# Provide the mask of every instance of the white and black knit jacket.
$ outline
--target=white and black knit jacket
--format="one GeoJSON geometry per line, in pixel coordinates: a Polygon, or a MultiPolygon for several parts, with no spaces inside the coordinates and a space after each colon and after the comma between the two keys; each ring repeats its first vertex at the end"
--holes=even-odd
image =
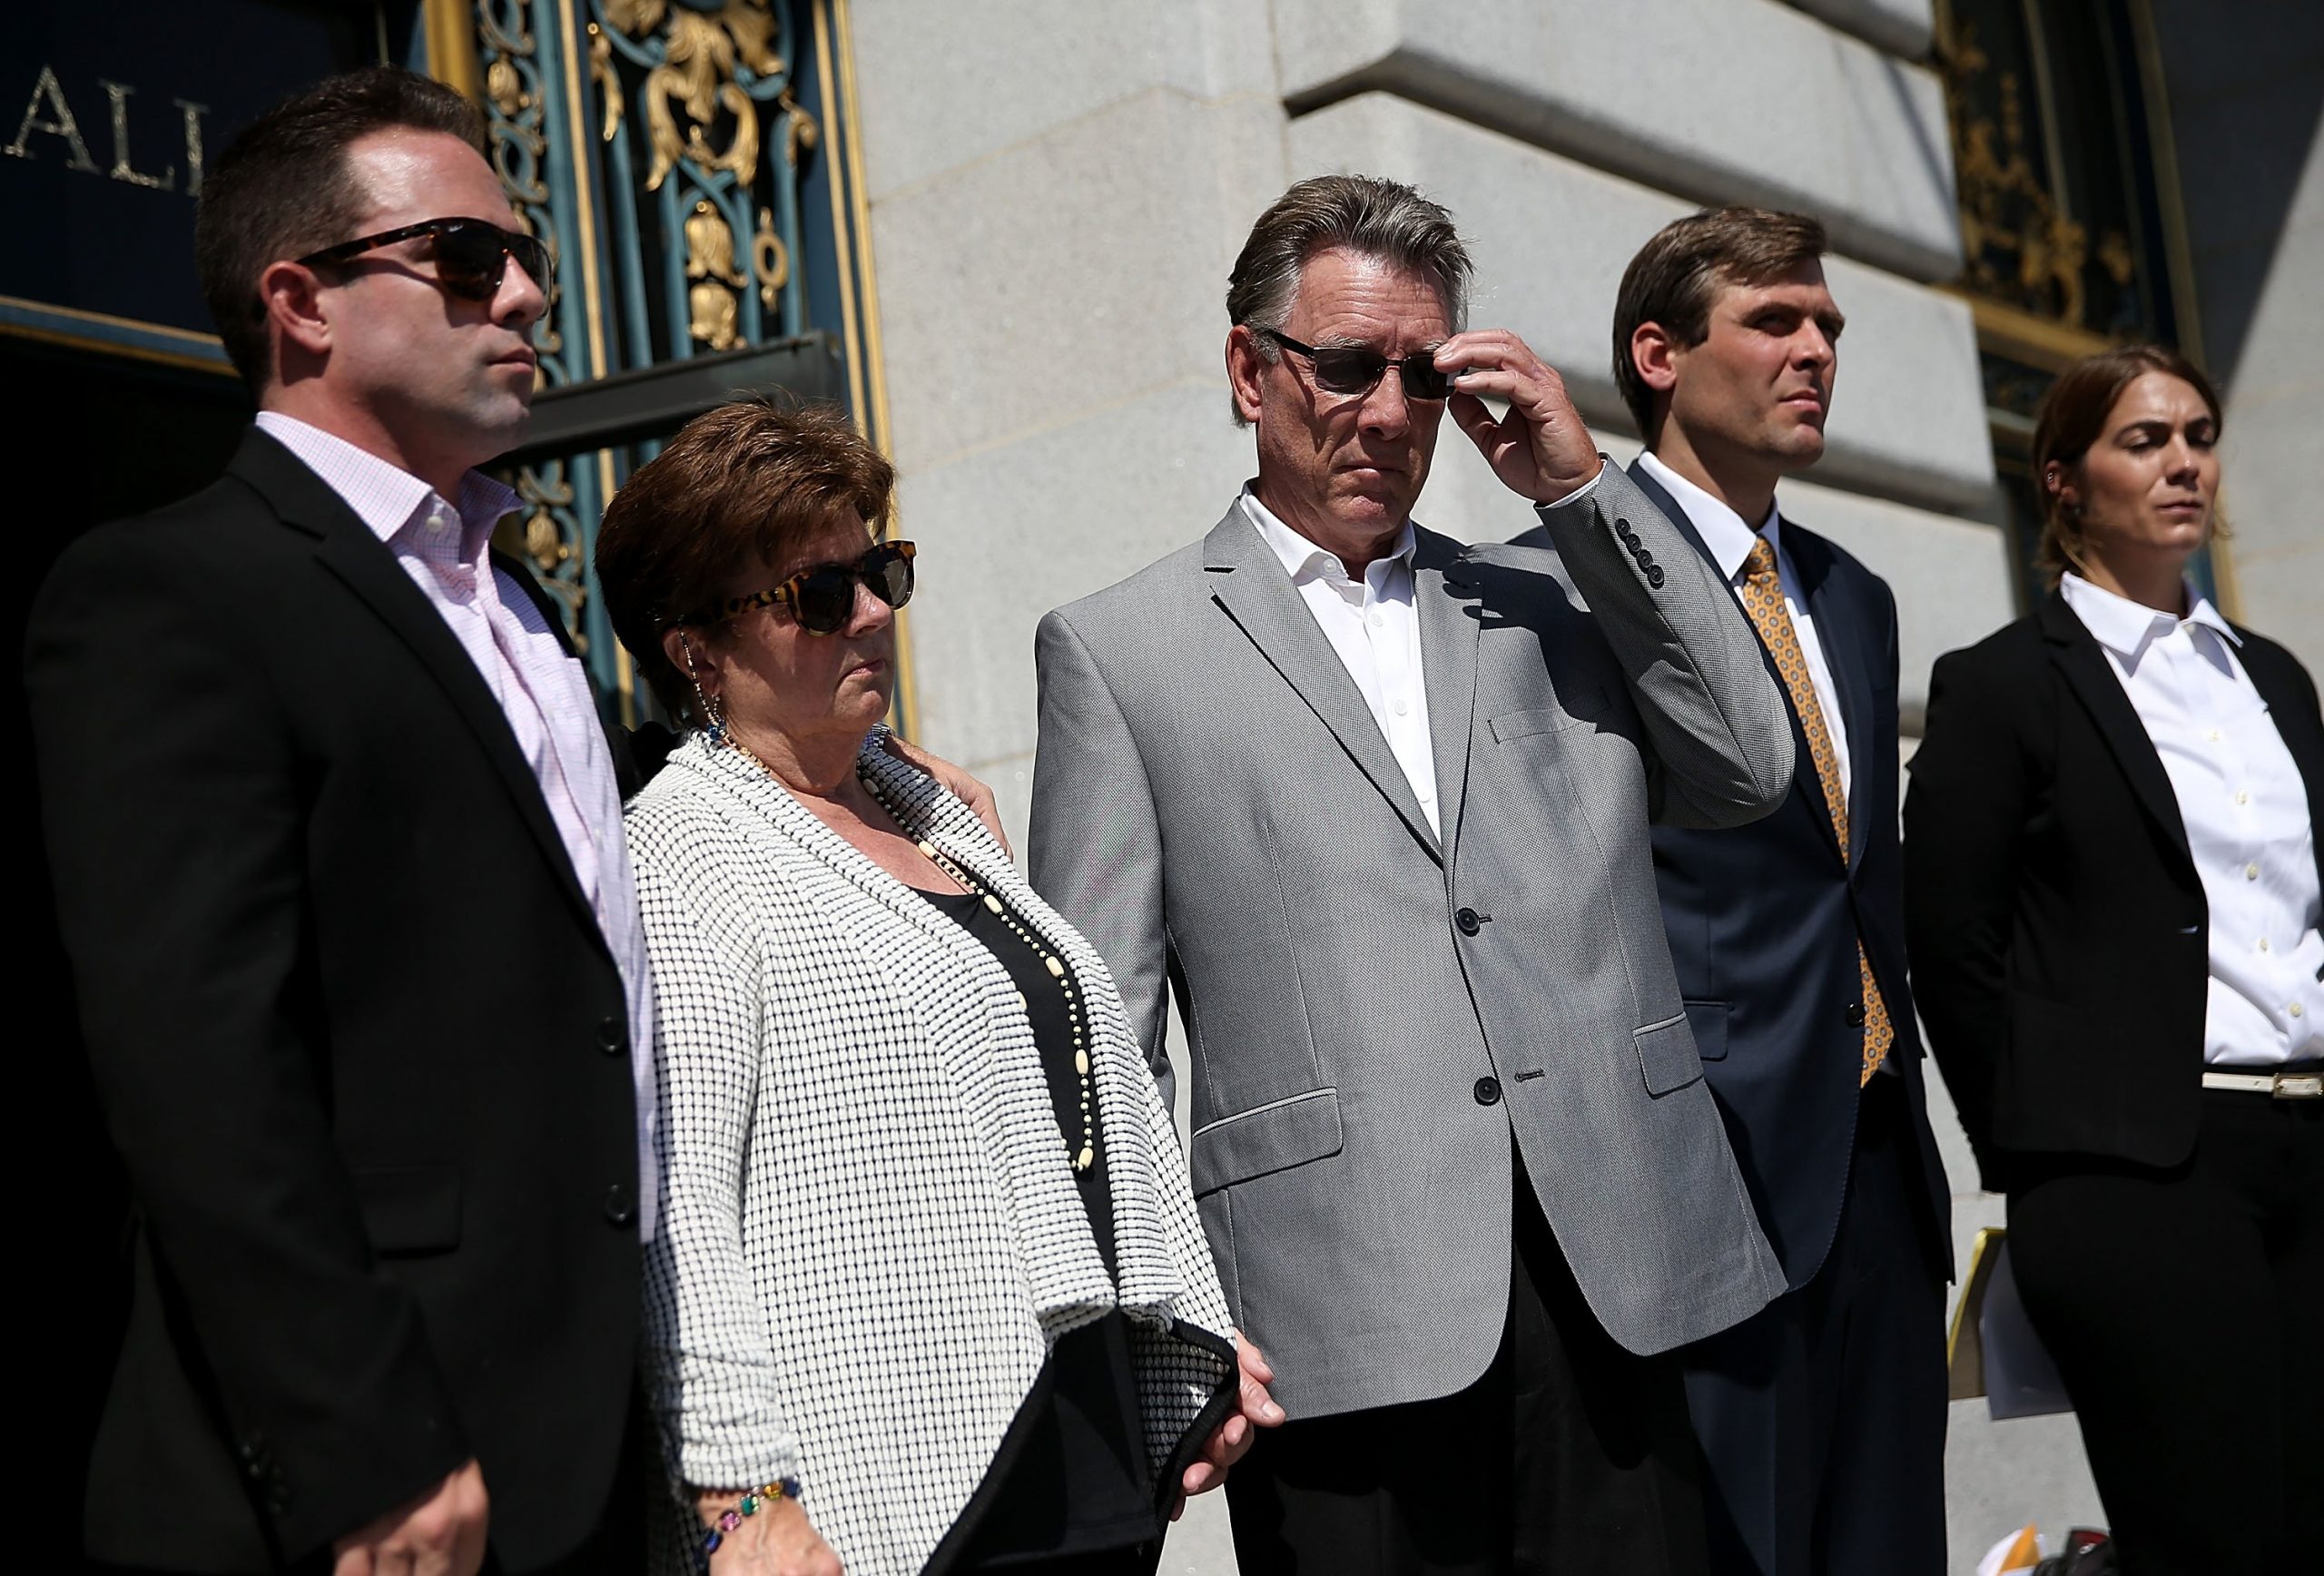
{"type": "Polygon", "coordinates": [[[1111,1187],[1118,1275],[1109,1281],[1078,1196],[1021,999],[988,950],[831,831],[748,757],[692,736],[629,807],[626,823],[657,1001],[664,1216],[646,1256],[646,1374],[675,1473],[691,1485],[738,1488],[797,1474],[809,1516],[853,1576],[919,1571],[977,1490],[1056,1338],[1118,1305],[1128,1313],[1150,1459],[1161,1482],[1225,1405],[1235,1367],[1229,1315],[1196,1216],[1177,1136],[1101,960],[1026,883],[970,809],[882,750],[876,729],[857,763],[912,836],[930,840],[1028,919],[1073,970],[1088,1006],[1098,1119],[1111,1187]]]}

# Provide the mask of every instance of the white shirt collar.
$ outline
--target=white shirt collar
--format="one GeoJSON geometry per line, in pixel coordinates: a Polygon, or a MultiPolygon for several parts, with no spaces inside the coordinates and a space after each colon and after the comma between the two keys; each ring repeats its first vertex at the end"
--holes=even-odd
{"type": "Polygon", "coordinates": [[[1723,575],[1731,582],[1741,571],[1757,537],[1763,535],[1780,555],[1780,511],[1771,504],[1768,516],[1756,531],[1732,507],[1675,471],[1649,451],[1640,454],[1639,465],[1661,484],[1689,518],[1723,575]]]}
{"type": "MultiPolygon", "coordinates": [[[[1288,527],[1261,502],[1246,483],[1240,498],[1247,517],[1296,585],[1328,572],[1345,581],[1353,580],[1341,558],[1288,527]]],[[[1384,575],[1400,566],[1408,570],[1416,547],[1415,530],[1408,518],[1400,530],[1390,551],[1367,566],[1366,579],[1384,575]]]]}
{"type": "MultiPolygon", "coordinates": [[[[381,542],[387,543],[409,524],[440,500],[431,486],[392,464],[316,426],[279,411],[262,410],[256,415],[256,426],[278,440],[332,488],[381,542]]],[[[504,485],[475,469],[464,475],[459,497],[453,506],[463,526],[463,558],[475,559],[499,518],[519,507],[519,497],[504,485]]]]}
{"type": "Polygon", "coordinates": [[[2134,666],[2146,646],[2183,625],[2206,626],[2235,646],[2241,645],[2240,636],[2209,600],[2200,595],[2190,581],[2183,589],[2191,611],[2182,619],[2118,595],[2070,572],[2061,578],[2060,592],[2069,606],[2099,642],[2134,666]]]}

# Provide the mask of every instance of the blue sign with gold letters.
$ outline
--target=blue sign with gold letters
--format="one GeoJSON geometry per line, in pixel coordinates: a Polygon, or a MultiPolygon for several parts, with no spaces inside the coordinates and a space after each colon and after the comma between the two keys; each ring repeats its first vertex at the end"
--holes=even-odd
{"type": "Polygon", "coordinates": [[[198,287],[192,258],[193,226],[204,165],[241,127],[282,96],[332,72],[395,56],[389,40],[410,38],[414,5],[357,0],[36,0],[12,12],[0,48],[0,331],[162,361],[226,368],[198,287]]]}

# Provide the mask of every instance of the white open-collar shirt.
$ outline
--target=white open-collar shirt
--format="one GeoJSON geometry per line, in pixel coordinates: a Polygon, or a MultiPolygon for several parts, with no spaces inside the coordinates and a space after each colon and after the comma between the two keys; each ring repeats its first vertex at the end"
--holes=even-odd
{"type": "Polygon", "coordinates": [[[1246,486],[1239,500],[1248,518],[1278,560],[1361,693],[1433,829],[1442,838],[1433,757],[1423,679],[1413,566],[1416,534],[1408,519],[1387,553],[1366,566],[1361,580],[1351,576],[1340,557],[1295,531],[1267,509],[1246,486]]]}
{"type": "Polygon", "coordinates": [[[2304,781],[2264,702],[2235,654],[2241,639],[2213,606],[2188,586],[2184,618],[2155,610],[2067,573],[2059,588],[2068,606],[2096,638],[2156,749],[2171,786],[2209,911],[2209,973],[2204,1052],[2207,1065],[2263,1067],[2324,1057],[2324,934],[2319,934],[2320,887],[2304,781]]]}
{"type": "Polygon", "coordinates": [[[1686,514],[1731,587],[1741,587],[1745,564],[1756,539],[1764,535],[1775,551],[1779,585],[1836,757],[1844,801],[1852,793],[1852,767],[1846,728],[1832,673],[1794,566],[1783,545],[1779,509],[1772,506],[1766,518],[1755,528],[1729,506],[1683,477],[1649,452],[1640,456],[1639,465],[1659,483],[1686,514]]]}

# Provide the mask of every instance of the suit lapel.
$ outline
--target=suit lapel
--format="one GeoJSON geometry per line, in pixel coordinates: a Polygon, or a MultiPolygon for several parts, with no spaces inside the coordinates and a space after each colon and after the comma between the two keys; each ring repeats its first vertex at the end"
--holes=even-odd
{"type": "MultiPolygon", "coordinates": [[[[1758,643],[1764,666],[1784,698],[1786,714],[1794,735],[1794,779],[1796,791],[1801,794],[1821,835],[1828,843],[1836,859],[1841,855],[1838,837],[1805,731],[1780,672],[1762,640],[1758,643]]],[[[1633,465],[1628,473],[1657,508],[1723,577],[1724,571],[1684,509],[1644,467],[1633,465]]],[[[1730,580],[1727,588],[1740,608],[1740,601],[1730,580]]]]}
{"type": "MultiPolygon", "coordinates": [[[[1786,525],[1785,549],[1800,581],[1802,593],[1834,686],[1849,757],[1849,863],[1852,870],[1860,864],[1868,839],[1861,834],[1866,786],[1876,775],[1866,769],[1867,754],[1876,741],[1866,653],[1871,649],[1859,607],[1833,584],[1834,556],[1820,537],[1786,525]]],[[[1823,800],[1819,782],[1817,801],[1823,800]]]]}
{"type": "Polygon", "coordinates": [[[271,503],[285,524],[317,538],[316,558],[396,634],[446,694],[492,763],[569,900],[588,916],[590,933],[598,933],[595,911],[583,892],[537,780],[519,751],[506,716],[458,640],[390,552],[320,477],[264,433],[252,431],[229,468],[271,503]]]}
{"type": "Polygon", "coordinates": [[[1416,528],[1414,596],[1443,843],[1449,856],[1457,846],[1472,736],[1481,620],[1472,610],[1477,596],[1471,572],[1461,561],[1460,545],[1433,532],[1416,528]]]}
{"type": "Polygon", "coordinates": [[[1284,570],[1237,503],[1205,539],[1205,568],[1212,597],[1331,733],[1354,763],[1393,805],[1433,856],[1442,858],[1436,836],[1354,682],[1284,570]]]}
{"type": "Polygon", "coordinates": [[[2324,724],[2310,704],[2295,669],[2274,649],[2257,645],[2250,633],[2238,627],[2246,639],[2236,655],[2268,709],[2278,733],[2301,777],[2309,808],[2319,882],[2324,883],[2324,724]]]}
{"type": "Polygon", "coordinates": [[[2138,799],[2182,858],[2191,858],[2182,818],[2166,773],[2153,744],[2102,647],[2054,589],[2037,612],[2037,618],[2062,674],[2105,741],[2138,799]]]}

